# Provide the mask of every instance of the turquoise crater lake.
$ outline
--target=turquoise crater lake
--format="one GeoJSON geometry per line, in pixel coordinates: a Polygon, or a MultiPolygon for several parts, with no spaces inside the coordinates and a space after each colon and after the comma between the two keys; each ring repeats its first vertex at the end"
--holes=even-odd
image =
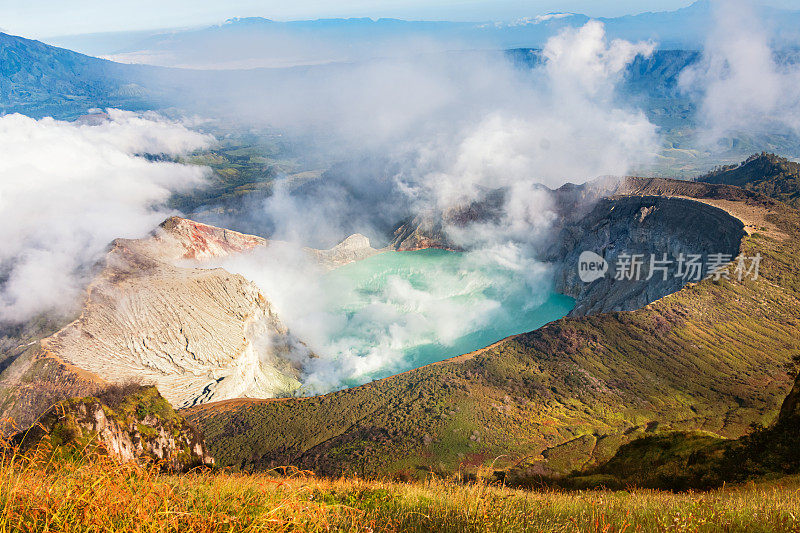
{"type": "Polygon", "coordinates": [[[574,300],[553,291],[552,274],[546,265],[521,258],[517,250],[506,250],[465,253],[429,249],[411,252],[385,252],[334,270],[325,275],[322,285],[326,294],[325,314],[332,327],[327,328],[328,334],[309,346],[320,356],[312,361],[304,382],[309,393],[322,392],[333,382],[339,384],[335,388],[350,387],[479,349],[512,335],[533,330],[564,316],[574,307],[574,300]]]}

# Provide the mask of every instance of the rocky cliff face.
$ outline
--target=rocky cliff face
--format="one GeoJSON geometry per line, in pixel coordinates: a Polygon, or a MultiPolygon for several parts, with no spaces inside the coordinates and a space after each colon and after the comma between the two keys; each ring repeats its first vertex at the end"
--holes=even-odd
{"type": "Polygon", "coordinates": [[[665,280],[662,271],[654,271],[650,277],[650,256],[661,259],[665,253],[670,261],[682,255],[700,254],[705,259],[708,254],[725,254],[733,258],[738,254],[741,241],[745,234],[742,222],[718,208],[693,200],[652,196],[625,196],[598,201],[588,215],[577,220],[566,222],[545,258],[557,264],[556,283],[557,291],[576,298],[576,306],[571,314],[577,316],[612,311],[628,311],[640,308],[662,297],[677,291],[689,281],[668,272],[665,280]],[[592,251],[607,260],[610,270],[604,277],[589,283],[581,281],[578,271],[579,257],[583,251],[592,251]],[[615,279],[613,269],[622,253],[642,255],[644,259],[640,274],[636,279],[615,279]]]}
{"type": "Polygon", "coordinates": [[[698,178],[699,181],[715,184],[724,184],[733,185],[780,200],[795,208],[800,207],[800,164],[770,153],[761,153],[750,157],[740,164],[720,167],[709,173],[698,178]]]}
{"type": "Polygon", "coordinates": [[[313,255],[322,266],[328,269],[333,269],[346,264],[365,259],[382,251],[371,247],[369,239],[365,236],[360,234],[354,234],[349,237],[334,247],[328,250],[323,250],[307,249],[308,252],[313,255]]]}
{"type": "Polygon", "coordinates": [[[467,228],[473,223],[498,222],[506,199],[506,192],[503,188],[485,192],[484,196],[478,200],[455,206],[438,213],[433,211],[416,215],[402,222],[393,232],[390,248],[399,251],[413,251],[428,248],[437,248],[456,251],[462,251],[463,247],[453,239],[448,230],[467,228]]]}
{"type": "Polygon", "coordinates": [[[117,398],[112,407],[102,400],[94,397],[65,400],[53,406],[43,414],[34,426],[12,437],[11,444],[20,447],[24,453],[46,440],[53,449],[68,452],[71,447],[76,447],[83,452],[89,447],[94,447],[122,462],[136,462],[140,464],[156,464],[165,471],[180,472],[201,465],[212,465],[214,461],[207,451],[202,435],[177,414],[155,388],[127,387],[134,390],[122,398],[117,398]]]}

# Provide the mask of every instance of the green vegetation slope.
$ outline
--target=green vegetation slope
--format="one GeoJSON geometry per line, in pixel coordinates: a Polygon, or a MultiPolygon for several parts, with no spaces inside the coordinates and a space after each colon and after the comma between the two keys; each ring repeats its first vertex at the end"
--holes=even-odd
{"type": "Polygon", "coordinates": [[[721,486],[727,483],[739,483],[766,478],[779,478],[800,473],[800,447],[797,442],[800,431],[800,374],[791,391],[784,401],[778,417],[769,426],[756,426],[746,435],[738,439],[726,439],[704,432],[663,432],[639,438],[622,446],[609,461],[601,465],[563,477],[550,477],[539,475],[528,475],[514,471],[507,473],[503,480],[514,486],[532,488],[547,485],[573,489],[595,488],[600,487],[614,489],[637,487],[672,490],[707,489],[721,486]]]}
{"type": "Polygon", "coordinates": [[[618,533],[634,531],[772,532],[795,531],[800,527],[800,482],[796,478],[717,490],[707,493],[674,494],[650,490],[562,492],[556,491],[524,491],[483,484],[459,484],[432,479],[422,483],[400,483],[349,478],[321,479],[301,473],[244,475],[224,472],[197,472],[181,475],[166,475],[131,464],[119,465],[100,455],[55,463],[41,457],[6,456],[0,462],[0,528],[4,531],[47,532],[181,532],[204,533],[267,532],[439,532],[454,533],[481,532],[593,532],[618,533]]]}

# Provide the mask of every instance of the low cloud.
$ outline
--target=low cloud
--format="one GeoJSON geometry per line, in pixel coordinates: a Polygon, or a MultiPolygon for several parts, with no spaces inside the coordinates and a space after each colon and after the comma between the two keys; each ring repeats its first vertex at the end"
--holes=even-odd
{"type": "Polygon", "coordinates": [[[22,322],[44,312],[66,313],[74,309],[89,278],[91,266],[100,259],[113,238],[134,238],[144,236],[170,213],[164,205],[172,193],[201,185],[207,177],[206,169],[161,161],[151,161],[136,154],[179,154],[209,146],[214,139],[153,115],[109,110],[109,119],[95,125],[59,121],[48,118],[37,120],[18,114],[0,117],[0,144],[4,147],[0,162],[0,322],[22,322]]]}
{"type": "Polygon", "coordinates": [[[607,41],[602,23],[593,21],[578,29],[567,29],[548,41],[542,52],[544,63],[519,79],[520,73],[509,74],[513,88],[508,100],[496,101],[471,123],[462,128],[442,134],[417,146],[415,165],[401,176],[403,190],[412,195],[419,210],[432,208],[437,211],[481,199],[486,192],[495,189],[507,190],[502,216],[498,222],[470,227],[459,235],[460,244],[471,247],[510,242],[528,243],[548,228],[553,219],[549,196],[540,185],[556,188],[568,182],[581,183],[598,176],[625,175],[632,167],[650,162],[659,148],[656,128],[641,111],[620,104],[617,88],[626,67],[638,55],[649,56],[653,50],[652,43],[631,43],[619,40],[607,41]]]}
{"type": "Polygon", "coordinates": [[[274,194],[261,209],[249,208],[249,217],[263,217],[263,226],[281,239],[305,238],[308,245],[329,247],[356,230],[376,239],[406,215],[444,209],[480,198],[489,189],[506,188],[513,191],[504,225],[516,231],[523,226],[545,221],[539,184],[555,188],[567,182],[581,183],[598,176],[621,175],[652,162],[661,145],[657,129],[642,111],[625,102],[618,90],[627,67],[637,55],[650,55],[655,45],[607,39],[603,24],[595,20],[578,29],[567,29],[547,42],[540,58],[532,58],[533,68],[516,64],[503,52],[449,52],[437,49],[418,56],[290,72],[256,92],[246,84],[219,95],[219,99],[234,103],[233,114],[247,121],[269,124],[298,138],[310,139],[307,151],[327,151],[327,159],[347,159],[319,180],[296,187],[294,183],[277,181],[274,194]]]}
{"type": "Polygon", "coordinates": [[[684,91],[692,95],[698,103],[699,140],[712,145],[724,137],[745,133],[800,134],[800,93],[797,89],[800,84],[800,64],[787,58],[786,53],[791,43],[773,41],[768,22],[761,16],[754,3],[748,0],[714,0],[713,5],[713,24],[704,47],[702,60],[695,66],[687,69],[681,75],[680,84],[684,91]]]}

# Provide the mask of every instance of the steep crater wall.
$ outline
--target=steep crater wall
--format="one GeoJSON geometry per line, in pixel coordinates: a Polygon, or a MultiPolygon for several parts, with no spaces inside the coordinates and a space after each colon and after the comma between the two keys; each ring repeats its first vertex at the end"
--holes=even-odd
{"type": "MultiPolygon", "coordinates": [[[[700,430],[738,437],[754,422],[770,419],[786,394],[785,361],[796,351],[797,301],[796,238],[800,227],[797,212],[735,188],[657,179],[632,179],[610,185],[600,195],[589,186],[567,186],[553,193],[560,218],[540,258],[550,258],[561,289],[578,297],[578,315],[499,342],[487,349],[322,397],[268,401],[240,401],[199,406],[187,414],[205,430],[212,452],[221,464],[256,470],[289,464],[336,476],[348,471],[366,475],[414,476],[414,472],[462,472],[473,464],[498,469],[521,466],[531,473],[566,472],[606,461],[620,445],[640,435],[662,430],[700,430]],[[577,281],[577,257],[585,248],[604,255],[611,261],[623,250],[640,253],[761,253],[764,257],[759,280],[717,284],[708,280],[680,291],[684,280],[626,285],[610,280],[585,286],[577,281]],[[746,239],[740,212],[757,211],[785,235],[786,241],[759,234],[746,239]],[[625,313],[600,313],[646,305],[646,309],[625,313]],[[706,202],[723,202],[724,211],[706,202]]],[[[438,225],[421,217],[408,223],[401,236],[419,236],[406,244],[432,239],[440,248],[451,245],[426,230],[438,225]]]]}
{"type": "MultiPolygon", "coordinates": [[[[56,399],[88,394],[108,383],[124,384],[130,382],[153,384],[174,407],[187,407],[204,402],[246,397],[265,398],[290,395],[301,385],[302,365],[290,356],[293,349],[305,349],[302,342],[291,333],[271,303],[254,282],[212,265],[222,258],[272,246],[280,243],[172,216],[145,239],[115,239],[88,288],[79,316],[53,333],[24,343],[25,337],[0,338],[0,349],[8,345],[11,354],[0,356],[0,368],[8,367],[0,376],[0,413],[27,425],[56,399]]],[[[326,270],[379,253],[363,235],[354,235],[329,250],[302,249],[308,262],[326,270]]]]}
{"type": "Polygon", "coordinates": [[[746,235],[743,223],[723,210],[695,200],[658,196],[622,196],[600,199],[588,213],[578,218],[565,218],[554,240],[544,254],[544,259],[556,265],[555,281],[557,291],[576,298],[576,306],[570,315],[577,316],[613,311],[629,311],[637,309],[681,289],[689,280],[675,275],[673,263],[666,280],[660,270],[649,277],[651,254],[660,260],[665,253],[668,260],[676,260],[680,255],[701,254],[705,265],[708,254],[724,254],[734,257],[739,253],[742,238],[746,235]],[[591,251],[603,257],[609,265],[609,272],[602,278],[586,284],[580,279],[578,270],[579,256],[583,251],[591,251]],[[614,279],[614,269],[620,254],[643,254],[644,258],[639,279],[614,279]]]}
{"type": "MultiPolygon", "coordinates": [[[[676,260],[681,254],[702,256],[705,267],[708,254],[725,254],[734,257],[739,253],[741,241],[746,234],[742,221],[721,209],[697,200],[668,195],[692,193],[697,187],[694,183],[634,178],[622,180],[603,180],[583,185],[568,185],[550,192],[557,218],[550,237],[538,247],[538,259],[553,265],[556,291],[577,299],[571,316],[580,316],[605,312],[635,310],[681,289],[689,280],[674,276],[672,270],[666,281],[658,271],[648,280],[650,255],[660,260],[665,253],[669,260],[676,260]],[[587,284],[580,280],[578,273],[579,255],[585,251],[591,251],[603,257],[609,265],[609,271],[604,278],[587,284]],[[643,254],[644,262],[637,280],[614,280],[614,268],[621,253],[643,254]],[[658,191],[649,194],[650,188],[658,191]]],[[[465,248],[448,236],[451,231],[468,232],[472,224],[502,223],[505,199],[503,191],[492,191],[484,200],[451,209],[439,215],[416,216],[395,229],[392,247],[400,251],[434,248],[461,250],[465,248]]],[[[712,187],[711,193],[720,192],[712,187]]]]}

